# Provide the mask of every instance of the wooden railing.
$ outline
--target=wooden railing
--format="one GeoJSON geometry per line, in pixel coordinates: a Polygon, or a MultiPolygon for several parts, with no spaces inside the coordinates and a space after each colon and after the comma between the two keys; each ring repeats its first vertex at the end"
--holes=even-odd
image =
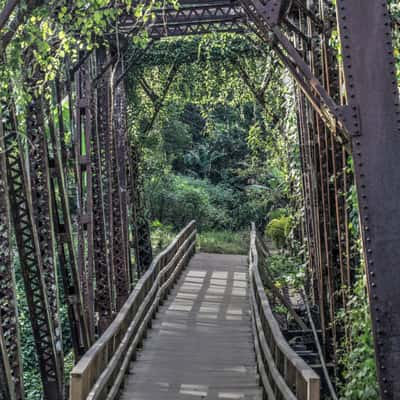
{"type": "Polygon", "coordinates": [[[143,339],[159,306],[165,298],[182,270],[188,263],[195,250],[196,233],[195,220],[185,227],[170,245],[156,257],[150,267],[139,281],[120,311],[109,327],[72,370],[70,384],[70,400],[111,400],[116,398],[128,369],[130,362],[134,359],[137,348],[143,339]]]}
{"type": "Polygon", "coordinates": [[[262,271],[264,266],[262,260],[269,255],[264,245],[257,235],[254,224],[252,224],[249,257],[251,300],[252,306],[252,320],[257,363],[264,394],[268,399],[287,400],[320,400],[320,378],[289,345],[284,337],[274,316],[266,294],[262,279],[262,271]]]}

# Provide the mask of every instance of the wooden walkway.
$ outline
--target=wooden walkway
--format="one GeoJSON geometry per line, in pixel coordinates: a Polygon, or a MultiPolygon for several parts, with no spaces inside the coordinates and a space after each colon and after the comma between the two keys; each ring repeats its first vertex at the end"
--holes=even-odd
{"type": "Polygon", "coordinates": [[[193,258],[165,303],[159,311],[142,349],[138,354],[136,362],[132,364],[130,374],[126,379],[121,400],[149,400],[244,399],[249,400],[262,399],[261,390],[257,373],[251,326],[249,295],[247,258],[242,256],[205,254],[200,253],[193,258]]]}

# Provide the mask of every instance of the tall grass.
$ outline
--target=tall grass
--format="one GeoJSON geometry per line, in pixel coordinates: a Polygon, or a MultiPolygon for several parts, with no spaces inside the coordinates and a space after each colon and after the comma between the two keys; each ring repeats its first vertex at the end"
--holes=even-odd
{"type": "Polygon", "coordinates": [[[209,231],[207,232],[201,232],[198,236],[198,251],[211,253],[232,254],[248,254],[249,238],[249,232],[247,231],[238,232],[224,231],[209,231]]]}

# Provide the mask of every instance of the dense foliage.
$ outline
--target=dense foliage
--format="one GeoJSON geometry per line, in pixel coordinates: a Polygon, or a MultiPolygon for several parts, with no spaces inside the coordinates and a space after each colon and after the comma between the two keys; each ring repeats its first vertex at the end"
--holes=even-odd
{"type": "MultiPolygon", "coordinates": [[[[235,230],[248,229],[251,219],[264,229],[270,211],[290,203],[289,194],[299,191],[295,121],[292,105],[291,82],[281,68],[269,58],[261,57],[258,50],[251,41],[244,38],[239,45],[235,35],[210,35],[199,39],[169,40],[166,45],[170,54],[170,63],[155,67],[152,62],[133,71],[130,76],[131,125],[132,133],[142,145],[142,150],[146,164],[147,190],[152,217],[177,229],[191,217],[196,217],[202,230],[235,230]],[[185,50],[192,56],[186,64],[179,64],[170,89],[163,100],[163,105],[154,124],[150,126],[155,109],[149,90],[140,81],[151,82],[151,91],[160,98],[176,57],[181,57],[185,50]],[[253,91],[254,87],[264,89],[256,102],[253,91]],[[250,86],[242,78],[243,70],[250,81],[250,86]],[[193,59],[193,43],[198,47],[193,59]],[[238,49],[237,55],[232,49],[238,49]]],[[[162,52],[157,44],[152,52],[162,52]]]]}

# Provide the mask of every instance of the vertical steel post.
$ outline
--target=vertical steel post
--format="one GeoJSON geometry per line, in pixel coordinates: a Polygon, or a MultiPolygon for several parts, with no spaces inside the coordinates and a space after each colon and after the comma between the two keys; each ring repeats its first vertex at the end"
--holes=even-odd
{"type": "MultiPolygon", "coordinates": [[[[46,288],[48,307],[53,327],[55,359],[55,370],[51,372],[56,375],[57,392],[53,394],[55,399],[62,398],[64,389],[63,374],[63,356],[61,326],[58,313],[58,287],[54,254],[54,230],[52,216],[52,208],[50,196],[50,186],[47,143],[45,133],[42,97],[38,92],[37,83],[41,77],[39,72],[28,73],[26,84],[27,90],[30,97],[27,108],[26,119],[27,136],[29,140],[28,152],[29,174],[29,182],[27,187],[32,203],[32,217],[37,230],[38,242],[42,263],[44,283],[46,288]]],[[[26,57],[26,70],[29,71],[32,67],[32,57],[26,57]]]]}
{"type": "MultiPolygon", "coordinates": [[[[26,149],[22,145],[18,135],[15,113],[15,107],[12,101],[10,89],[9,99],[3,103],[1,112],[3,119],[5,158],[6,167],[1,171],[7,171],[7,177],[12,219],[16,240],[30,317],[44,391],[44,399],[61,400],[63,396],[62,355],[61,332],[58,324],[56,284],[54,280],[54,264],[51,257],[52,249],[41,247],[39,243],[39,234],[44,236],[50,241],[44,240],[46,245],[52,242],[50,220],[50,204],[45,201],[41,202],[40,206],[36,205],[36,213],[33,212],[32,190],[28,178],[26,168],[26,161],[23,155],[26,149]],[[46,253],[50,258],[43,259],[46,253]]],[[[40,117],[38,118],[41,108],[32,107],[32,103],[39,101],[37,93],[33,93],[26,116],[31,119],[27,128],[29,136],[33,136],[29,143],[32,166],[35,171],[32,176],[38,178],[42,181],[35,186],[37,192],[40,185],[46,185],[47,174],[45,154],[43,147],[44,136],[39,134],[40,117]]],[[[22,386],[21,375],[15,374],[15,386],[22,386]]],[[[31,77],[27,80],[30,91],[34,85],[35,77],[31,77]]],[[[19,347],[19,342],[17,332],[12,339],[19,347]]]]}
{"type": "Polygon", "coordinates": [[[352,132],[352,147],[357,187],[371,309],[380,392],[382,399],[392,400],[400,398],[400,276],[399,272],[400,252],[400,170],[399,165],[400,143],[400,118],[399,99],[392,42],[390,19],[386,1],[370,0],[337,0],[337,8],[348,103],[348,124],[352,132]]]}
{"type": "MultiPolygon", "coordinates": [[[[53,219],[59,264],[62,279],[65,305],[67,305],[68,314],[72,343],[76,361],[87,351],[90,343],[86,321],[83,308],[83,301],[76,260],[75,247],[73,242],[72,227],[69,202],[66,185],[67,176],[65,174],[64,164],[67,160],[62,156],[66,151],[62,143],[64,139],[64,128],[62,118],[62,114],[58,113],[58,124],[56,128],[50,107],[46,107],[51,144],[51,154],[49,154],[51,199],[53,210],[53,219]]],[[[56,102],[61,101],[59,95],[53,97],[60,99],[56,102]]],[[[60,104],[56,104],[59,110],[60,104]]]]}
{"type": "MultiPolygon", "coordinates": [[[[96,284],[95,295],[95,309],[98,314],[98,329],[100,334],[106,329],[112,320],[113,306],[113,297],[110,261],[106,235],[106,213],[107,199],[106,192],[109,176],[107,169],[107,159],[109,156],[109,148],[107,145],[108,130],[109,128],[108,119],[110,96],[110,75],[107,70],[102,75],[97,82],[93,111],[94,121],[92,140],[92,153],[93,195],[94,245],[94,263],[96,284]]],[[[96,65],[97,73],[103,69],[107,61],[107,54],[106,49],[101,48],[96,51],[96,65]]]]}
{"type": "MultiPolygon", "coordinates": [[[[130,278],[129,274],[127,253],[128,249],[127,229],[126,224],[127,219],[126,176],[126,159],[125,152],[127,151],[126,144],[126,104],[123,84],[113,87],[112,105],[112,139],[111,157],[112,159],[112,183],[111,187],[112,193],[112,251],[111,256],[114,280],[116,301],[116,310],[120,310],[129,294],[130,288],[130,278]]],[[[120,72],[119,63],[116,67],[116,71],[120,72]]]]}
{"type": "Polygon", "coordinates": [[[89,335],[92,342],[95,337],[94,290],[93,242],[93,197],[91,156],[92,114],[91,110],[92,90],[89,62],[84,62],[76,74],[75,82],[76,88],[76,110],[75,121],[76,125],[75,134],[75,158],[78,195],[78,267],[82,289],[85,313],[87,320],[89,335]]]}
{"type": "Polygon", "coordinates": [[[18,322],[17,300],[16,298],[14,268],[12,259],[10,207],[9,206],[7,173],[5,156],[6,151],[4,140],[4,134],[2,118],[2,110],[0,110],[0,343],[0,383],[3,387],[0,390],[0,398],[16,400],[24,399],[22,366],[20,346],[20,338],[18,322]]]}
{"type": "Polygon", "coordinates": [[[141,275],[150,266],[153,257],[152,250],[149,224],[146,215],[144,200],[142,175],[140,168],[140,155],[137,145],[131,144],[129,161],[130,159],[130,168],[131,192],[130,196],[132,213],[132,221],[134,232],[134,238],[135,256],[138,275],[141,275]]]}

